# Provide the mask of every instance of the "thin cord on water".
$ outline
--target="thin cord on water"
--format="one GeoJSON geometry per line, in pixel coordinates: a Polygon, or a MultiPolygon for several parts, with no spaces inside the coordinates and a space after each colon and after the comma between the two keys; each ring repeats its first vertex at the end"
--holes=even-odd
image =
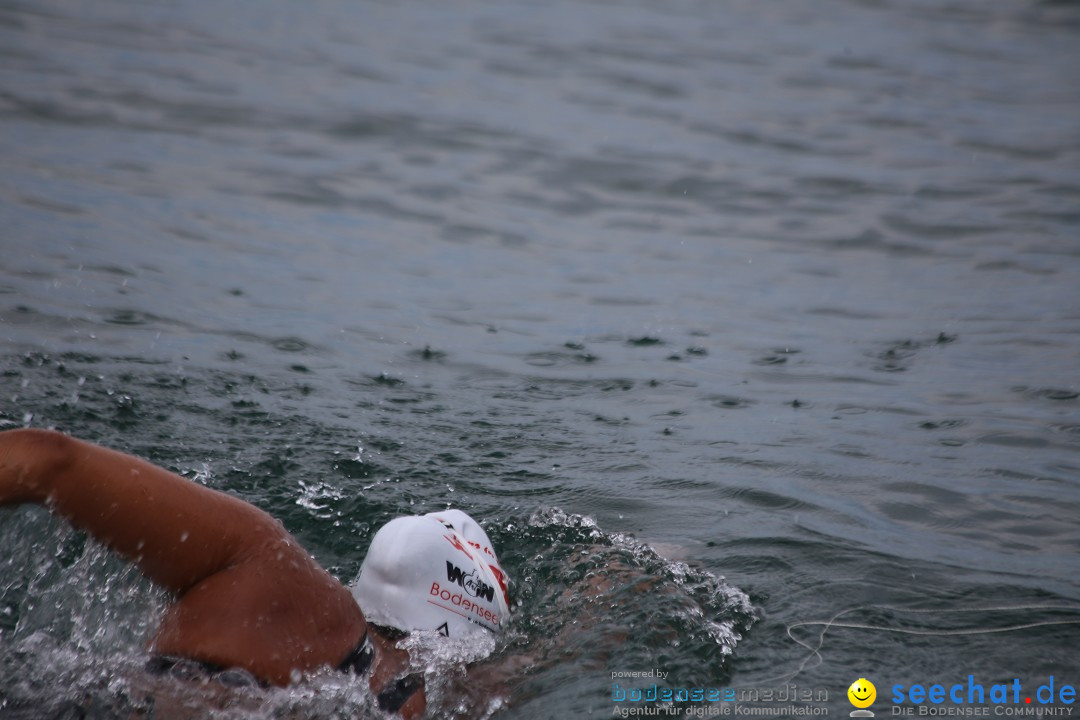
{"type": "Polygon", "coordinates": [[[891,611],[899,613],[932,613],[937,614],[1045,610],[1061,610],[1080,613],[1080,607],[1072,605],[1033,605],[995,606],[976,608],[932,609],[920,609],[883,605],[864,605],[840,611],[827,620],[800,621],[786,626],[786,635],[797,644],[807,649],[809,653],[792,673],[767,679],[760,682],[788,682],[803,672],[812,660],[817,659],[815,667],[825,661],[820,652],[829,629],[840,628],[876,631],[922,636],[969,636],[1010,632],[1048,626],[1067,625],[1080,625],[1080,617],[1066,620],[1048,620],[991,628],[985,628],[929,630],[893,627],[851,622],[838,622],[839,618],[850,613],[871,609],[891,611]],[[819,626],[823,627],[814,647],[795,636],[793,632],[797,627],[819,626]]]}

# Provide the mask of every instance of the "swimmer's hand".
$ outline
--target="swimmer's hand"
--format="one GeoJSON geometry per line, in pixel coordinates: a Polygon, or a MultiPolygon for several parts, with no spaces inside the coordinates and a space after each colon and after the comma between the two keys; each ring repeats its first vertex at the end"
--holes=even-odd
{"type": "Polygon", "coordinates": [[[23,429],[0,432],[0,506],[31,502],[42,503],[47,493],[44,478],[57,472],[64,461],[67,438],[61,434],[44,431],[23,429]]]}

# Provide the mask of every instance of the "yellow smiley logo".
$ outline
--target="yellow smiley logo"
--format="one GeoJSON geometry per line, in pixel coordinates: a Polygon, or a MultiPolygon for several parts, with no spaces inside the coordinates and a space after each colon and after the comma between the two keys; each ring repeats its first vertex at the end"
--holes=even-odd
{"type": "Polygon", "coordinates": [[[857,708],[867,708],[873,703],[876,698],[876,688],[871,682],[864,678],[860,678],[848,688],[848,697],[853,706],[857,708]]]}

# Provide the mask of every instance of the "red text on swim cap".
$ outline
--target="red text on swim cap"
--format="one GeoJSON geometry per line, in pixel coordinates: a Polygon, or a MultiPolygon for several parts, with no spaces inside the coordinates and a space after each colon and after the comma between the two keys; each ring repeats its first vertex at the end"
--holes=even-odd
{"type": "Polygon", "coordinates": [[[438,598],[439,602],[429,598],[428,602],[478,623],[494,631],[500,623],[499,615],[466,598],[462,592],[454,592],[441,588],[438,582],[433,582],[430,591],[430,595],[438,598]],[[488,623],[492,624],[496,627],[491,627],[488,623]]]}

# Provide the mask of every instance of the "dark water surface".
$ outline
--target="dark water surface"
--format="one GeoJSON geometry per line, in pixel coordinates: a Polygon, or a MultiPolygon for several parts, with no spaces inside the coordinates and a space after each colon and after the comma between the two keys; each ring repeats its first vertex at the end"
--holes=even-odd
{"type": "MultiPolygon", "coordinates": [[[[483,519],[515,580],[516,621],[487,664],[512,678],[487,707],[461,706],[445,659],[431,713],[520,718],[611,716],[612,672],[663,669],[671,686],[827,688],[831,715],[847,715],[846,686],[863,675],[879,687],[965,680],[1080,683],[1080,89],[1080,6],[1076,2],[833,0],[797,2],[669,2],[215,3],[3,2],[0,13],[0,426],[50,426],[138,454],[272,511],[343,581],[354,577],[373,531],[391,516],[457,505],[483,519]]],[[[35,509],[0,512],[0,712],[120,717],[142,709],[138,667],[163,598],[123,565],[35,509]]],[[[361,686],[329,675],[239,701],[218,717],[354,717],[370,709],[361,686]]]]}

